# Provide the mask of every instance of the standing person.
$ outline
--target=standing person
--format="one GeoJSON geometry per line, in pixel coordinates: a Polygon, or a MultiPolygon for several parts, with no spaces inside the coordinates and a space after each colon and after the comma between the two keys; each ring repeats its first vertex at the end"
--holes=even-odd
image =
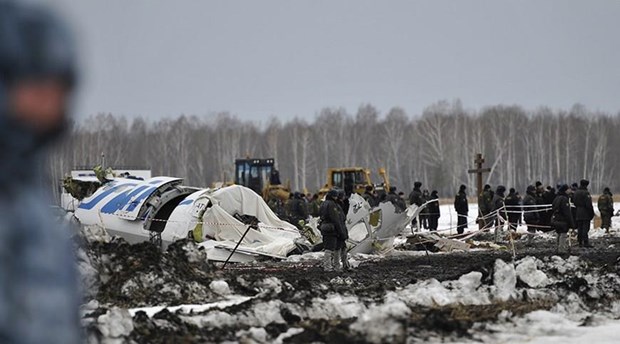
{"type": "Polygon", "coordinates": [[[313,194],[310,200],[308,210],[309,210],[309,214],[313,217],[317,217],[319,216],[320,204],[320,200],[318,196],[318,194],[314,193],[316,194],[313,194]]]}
{"type": "Polygon", "coordinates": [[[478,198],[479,216],[479,220],[482,224],[482,228],[487,228],[491,221],[488,216],[492,209],[493,192],[490,185],[486,184],[478,198]]]}
{"type": "Polygon", "coordinates": [[[609,188],[605,186],[603,193],[598,200],[598,205],[599,211],[601,215],[602,223],[601,228],[605,229],[608,234],[611,226],[611,218],[614,212],[613,201],[613,196],[609,188]]]}
{"type": "Polygon", "coordinates": [[[499,185],[496,189],[493,200],[493,204],[492,213],[494,214],[493,218],[495,219],[495,242],[499,242],[500,237],[502,230],[502,225],[507,219],[506,213],[505,209],[504,196],[506,189],[503,185],[499,185]]]}
{"type": "Polygon", "coordinates": [[[374,190],[372,185],[368,185],[365,187],[365,191],[362,195],[363,198],[367,201],[371,208],[376,206],[378,205],[378,201],[376,195],[374,194],[374,190]]]}
{"type": "Polygon", "coordinates": [[[516,192],[515,188],[510,188],[508,196],[506,196],[505,200],[506,210],[508,218],[509,226],[511,230],[516,230],[521,217],[521,209],[519,196],[516,192]]]}
{"type": "Polygon", "coordinates": [[[324,254],[322,264],[324,270],[331,271],[338,269],[340,266],[340,253],[338,249],[338,236],[343,232],[342,225],[342,210],[336,202],[338,197],[338,191],[334,189],[328,191],[325,197],[325,201],[321,204],[320,211],[320,223],[319,228],[323,238],[324,250],[324,254]]]}
{"type": "Polygon", "coordinates": [[[31,4],[9,1],[0,1],[0,161],[0,303],[0,341],[4,343],[80,343],[79,300],[73,245],[66,239],[70,232],[52,220],[49,206],[52,202],[51,198],[41,186],[43,164],[49,144],[61,136],[69,119],[69,110],[76,77],[74,66],[74,48],[65,27],[48,12],[31,4]]]}
{"type": "Polygon", "coordinates": [[[591,196],[587,188],[589,184],[588,180],[583,179],[580,181],[580,185],[573,197],[576,210],[576,222],[578,233],[578,237],[579,247],[584,247],[588,248],[592,247],[589,242],[588,234],[590,227],[590,223],[594,216],[594,213],[591,196]]]}
{"type": "Polygon", "coordinates": [[[396,187],[392,186],[389,189],[389,193],[387,194],[386,201],[388,201],[392,203],[395,207],[397,211],[397,212],[401,212],[405,210],[406,209],[406,205],[404,200],[400,197],[399,196],[396,191],[397,191],[396,187]]]}
{"type": "MultiPolygon", "coordinates": [[[[426,209],[423,209],[420,216],[422,227],[425,229],[429,229],[429,221],[428,223],[429,213],[428,208],[424,208],[426,209]]],[[[422,193],[421,199],[422,203],[423,204],[430,200],[430,195],[428,190],[424,189],[422,193]]]]}
{"type": "Polygon", "coordinates": [[[457,230],[458,234],[463,234],[467,226],[468,204],[467,196],[466,191],[466,185],[460,185],[459,190],[455,197],[454,206],[458,216],[457,223],[457,230]]]}
{"type": "Polygon", "coordinates": [[[350,270],[350,266],[348,261],[346,241],[349,239],[348,230],[346,226],[346,215],[347,213],[343,210],[349,208],[349,202],[347,196],[344,192],[338,192],[338,199],[336,202],[340,207],[340,222],[339,231],[337,236],[336,253],[334,260],[334,266],[336,270],[340,270],[340,264],[346,270],[350,270]]]}
{"type": "Polygon", "coordinates": [[[293,199],[289,201],[289,209],[290,211],[289,216],[291,219],[292,223],[299,227],[299,223],[303,220],[305,221],[308,217],[307,205],[302,194],[298,192],[293,192],[293,199]]]}
{"type": "Polygon", "coordinates": [[[429,196],[429,200],[432,201],[427,205],[428,215],[429,230],[436,231],[438,227],[438,220],[440,216],[440,208],[438,196],[438,190],[433,190],[429,196]]]}
{"type": "Polygon", "coordinates": [[[564,184],[558,188],[557,196],[554,200],[552,206],[552,225],[557,234],[557,253],[566,253],[568,250],[567,235],[569,228],[575,228],[575,224],[573,219],[568,196],[566,192],[568,189],[568,185],[564,184]]]}
{"type": "Polygon", "coordinates": [[[526,190],[526,195],[523,200],[524,220],[528,227],[527,230],[529,234],[527,241],[528,244],[532,244],[534,235],[536,232],[537,227],[539,223],[539,214],[538,210],[536,206],[536,190],[533,185],[529,185],[526,190]]]}
{"type": "Polygon", "coordinates": [[[551,223],[552,211],[551,207],[553,202],[556,197],[556,189],[551,186],[547,186],[545,190],[542,195],[543,201],[545,205],[547,210],[541,214],[541,221],[544,226],[551,227],[551,223]]]}
{"type": "MultiPolygon", "coordinates": [[[[422,183],[418,181],[414,182],[414,187],[412,191],[409,195],[409,204],[412,205],[417,205],[418,207],[422,205],[423,204],[422,199],[422,193],[420,189],[422,185],[422,183]]],[[[417,226],[417,218],[413,218],[411,224],[412,228],[418,227],[417,226]]]]}

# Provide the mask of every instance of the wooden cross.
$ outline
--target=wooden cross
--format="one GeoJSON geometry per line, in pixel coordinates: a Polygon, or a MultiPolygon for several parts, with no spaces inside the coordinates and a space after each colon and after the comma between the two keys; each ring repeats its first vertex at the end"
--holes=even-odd
{"type": "Polygon", "coordinates": [[[483,168],[482,166],[485,161],[483,157],[482,158],[482,154],[478,153],[475,158],[474,163],[476,164],[476,168],[474,169],[470,169],[469,168],[468,173],[476,173],[477,175],[477,195],[479,198],[482,192],[482,181],[483,173],[489,172],[492,170],[489,168],[483,168]]]}
{"type": "MultiPolygon", "coordinates": [[[[469,168],[468,173],[476,173],[477,175],[477,199],[478,201],[481,196],[482,190],[482,181],[483,173],[488,172],[492,171],[491,170],[490,168],[483,168],[482,166],[485,161],[483,157],[482,158],[482,154],[478,153],[477,155],[476,153],[476,157],[473,162],[477,165],[475,169],[470,169],[469,168]]],[[[483,228],[484,224],[482,220],[479,223],[479,228],[483,228]]]]}

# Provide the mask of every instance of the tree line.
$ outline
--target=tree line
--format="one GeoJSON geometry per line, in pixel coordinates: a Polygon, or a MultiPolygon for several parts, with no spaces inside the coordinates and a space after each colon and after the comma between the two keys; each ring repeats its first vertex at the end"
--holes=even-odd
{"type": "Polygon", "coordinates": [[[439,190],[440,197],[452,197],[460,184],[468,185],[470,195],[474,193],[475,176],[466,172],[474,166],[473,160],[476,153],[482,153],[491,172],[485,175],[484,181],[492,185],[502,184],[524,192],[527,185],[539,180],[546,185],[575,182],[583,178],[589,179],[595,193],[608,186],[614,190],[620,187],[617,174],[620,169],[618,155],[620,124],[620,113],[614,115],[589,110],[578,104],[567,110],[556,110],[544,107],[528,111],[519,106],[492,106],[477,110],[464,109],[459,100],[451,102],[442,101],[427,107],[421,115],[412,116],[396,106],[383,114],[371,104],[361,105],[354,114],[342,108],[324,108],[311,119],[300,118],[284,121],[274,117],[264,122],[244,121],[226,112],[204,117],[188,116],[155,120],[140,117],[132,118],[110,114],[99,114],[73,125],[69,136],[54,148],[48,165],[54,191],[58,192],[60,179],[76,166],[94,166],[100,163],[101,152],[105,154],[107,166],[131,166],[151,169],[153,174],[183,177],[187,185],[208,186],[214,182],[233,180],[235,158],[254,157],[274,157],[283,181],[289,180],[294,190],[316,191],[325,183],[327,167],[359,166],[371,168],[375,182],[381,182],[377,173],[379,166],[387,169],[391,183],[408,194],[415,181],[421,181],[424,188],[439,190]]]}

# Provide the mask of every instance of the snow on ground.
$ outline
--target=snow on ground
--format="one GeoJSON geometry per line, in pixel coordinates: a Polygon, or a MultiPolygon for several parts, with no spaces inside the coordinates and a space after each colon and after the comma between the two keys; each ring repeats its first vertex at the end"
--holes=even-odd
{"type": "MultiPolygon", "coordinates": [[[[461,272],[444,280],[434,274],[416,280],[421,269],[449,269],[442,261],[452,265],[451,259],[470,259],[472,252],[453,255],[446,253],[434,255],[438,259],[414,263],[415,256],[429,254],[422,251],[394,251],[392,259],[377,255],[351,255],[352,266],[359,268],[350,273],[336,274],[325,279],[322,273],[306,266],[318,263],[323,252],[292,256],[280,265],[253,264],[245,268],[257,270],[253,278],[249,273],[237,276],[207,269],[201,264],[203,257],[191,244],[180,244],[163,254],[144,246],[130,246],[115,241],[96,228],[86,228],[83,236],[91,243],[90,250],[79,249],[79,264],[83,285],[90,286],[81,314],[91,342],[120,342],[165,336],[180,332],[199,341],[228,340],[259,343],[282,342],[287,338],[296,338],[293,342],[329,341],[329,335],[317,332],[312,338],[313,327],[345,329],[345,339],[372,342],[474,342],[497,343],[581,343],[586,340],[602,343],[615,343],[620,326],[620,302],[612,301],[620,298],[619,266],[614,264],[616,256],[602,268],[592,267],[591,262],[578,256],[522,256],[513,262],[505,257],[491,260],[489,264],[461,272]],[[512,302],[527,306],[540,302],[554,305],[515,315],[506,311],[467,328],[467,334],[442,332],[441,310],[462,307],[491,307],[512,302]],[[396,283],[381,279],[382,271],[367,268],[388,259],[412,265],[409,278],[396,283]],[[270,268],[282,271],[305,265],[308,277],[280,272],[278,278],[268,272],[270,268]],[[431,316],[424,336],[419,335],[416,312],[424,317],[431,316]],[[114,279],[125,273],[122,285],[141,282],[137,288],[112,288],[114,279]],[[123,261],[131,261],[133,268],[125,269],[123,261]],[[139,276],[150,276],[154,280],[140,281],[139,276]],[[208,337],[209,331],[222,337],[208,337]],[[108,242],[104,246],[92,242],[108,242]],[[119,300],[129,304],[123,308],[119,300]],[[137,274],[136,267],[144,271],[137,274]]],[[[613,253],[619,231],[606,235],[601,229],[591,229],[591,236],[599,239],[608,255],[613,253]],[[604,241],[612,236],[616,240],[604,241]]],[[[439,229],[448,229],[457,225],[452,205],[442,205],[439,229]]],[[[477,231],[475,216],[470,216],[468,230],[477,231]]],[[[549,243],[554,234],[542,234],[536,239],[549,243]]],[[[620,228],[620,217],[613,217],[614,228],[620,228]]],[[[477,214],[477,205],[470,205],[470,214],[477,214]]]]}

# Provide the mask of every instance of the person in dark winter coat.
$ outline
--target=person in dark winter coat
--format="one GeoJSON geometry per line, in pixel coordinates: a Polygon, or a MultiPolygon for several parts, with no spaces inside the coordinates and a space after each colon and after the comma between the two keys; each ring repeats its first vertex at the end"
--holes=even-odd
{"type": "Polygon", "coordinates": [[[566,193],[568,189],[568,185],[564,184],[558,188],[558,192],[552,204],[552,225],[557,234],[557,249],[558,253],[566,253],[568,249],[567,236],[569,228],[575,228],[575,223],[572,214],[568,197],[566,193]]]}
{"type": "Polygon", "coordinates": [[[429,225],[429,230],[433,231],[437,230],[438,226],[438,220],[440,216],[440,208],[438,196],[438,190],[433,190],[429,196],[429,200],[434,202],[430,202],[427,206],[428,221],[429,225]]]}
{"type": "MultiPolygon", "coordinates": [[[[350,268],[347,255],[347,249],[346,242],[349,238],[348,231],[346,224],[346,218],[348,213],[349,205],[349,196],[342,189],[338,193],[338,198],[336,202],[341,208],[340,215],[340,232],[338,233],[336,249],[336,258],[333,259],[339,260],[345,270],[349,270],[350,268]]],[[[336,271],[339,267],[339,264],[336,261],[335,266],[336,271]]]]}
{"type": "Polygon", "coordinates": [[[499,185],[496,189],[493,199],[493,206],[492,211],[494,215],[495,221],[495,240],[496,242],[500,241],[501,227],[507,219],[507,215],[504,200],[504,196],[506,189],[503,185],[499,185]]]}
{"type": "Polygon", "coordinates": [[[521,215],[521,211],[520,201],[519,197],[514,188],[511,188],[508,195],[505,199],[506,210],[508,218],[510,229],[516,230],[517,226],[520,221],[521,215]]]}
{"type": "Polygon", "coordinates": [[[291,222],[295,225],[299,227],[299,222],[302,220],[306,220],[308,216],[307,204],[300,192],[294,192],[292,199],[290,199],[288,204],[289,208],[289,217],[291,222]]]}
{"type": "Polygon", "coordinates": [[[526,190],[526,195],[523,200],[523,209],[524,213],[523,218],[528,227],[527,231],[530,233],[527,240],[528,244],[531,244],[535,233],[539,224],[539,214],[538,210],[536,206],[536,190],[533,185],[529,185],[526,190]]]}
{"type": "MultiPolygon", "coordinates": [[[[425,229],[429,229],[429,227],[428,218],[429,214],[427,206],[426,208],[422,210],[420,217],[422,227],[425,229]]],[[[428,190],[424,189],[422,193],[421,199],[423,204],[430,200],[430,195],[428,190]]]]}
{"type": "Polygon", "coordinates": [[[339,205],[336,203],[338,196],[338,190],[332,189],[326,194],[325,199],[320,208],[320,220],[319,228],[323,238],[324,249],[323,266],[324,270],[329,271],[340,269],[340,252],[338,246],[338,240],[346,231],[346,227],[343,228],[343,212],[339,205]]]}
{"type": "Polygon", "coordinates": [[[378,199],[375,194],[373,188],[373,186],[369,185],[365,186],[365,191],[362,195],[363,198],[368,202],[371,207],[374,207],[378,205],[378,199]]]}
{"type": "Polygon", "coordinates": [[[601,228],[605,229],[607,233],[611,227],[611,217],[614,215],[613,197],[609,188],[605,186],[603,193],[599,198],[597,203],[599,211],[601,215],[602,223],[601,228]]]}
{"type": "Polygon", "coordinates": [[[461,184],[459,190],[455,197],[454,206],[458,216],[457,223],[457,230],[458,234],[463,234],[467,226],[468,204],[467,196],[466,191],[466,186],[461,184]]]}
{"type": "Polygon", "coordinates": [[[482,222],[482,227],[486,228],[491,225],[492,220],[487,216],[492,210],[493,192],[490,185],[486,184],[482,192],[478,197],[479,215],[479,222],[482,222]]]}
{"type": "Polygon", "coordinates": [[[578,241],[580,247],[592,247],[589,242],[588,234],[590,227],[591,220],[594,218],[594,213],[591,196],[587,188],[589,184],[588,180],[584,179],[580,181],[580,185],[574,195],[573,199],[576,210],[576,222],[578,233],[578,241]]]}
{"type": "Polygon", "coordinates": [[[541,196],[543,204],[545,205],[548,210],[541,212],[540,216],[542,217],[540,221],[543,226],[551,226],[551,221],[552,213],[551,206],[556,196],[556,191],[552,186],[547,186],[541,196]]]}
{"type": "Polygon", "coordinates": [[[392,203],[395,207],[397,211],[397,212],[401,212],[405,210],[406,209],[406,205],[404,200],[398,195],[396,191],[396,187],[392,186],[391,186],[389,190],[389,192],[386,198],[386,201],[388,201],[392,203]]]}
{"type": "Polygon", "coordinates": [[[422,199],[422,193],[420,189],[422,185],[422,183],[418,181],[417,180],[414,184],[414,188],[410,194],[409,195],[409,201],[410,205],[416,204],[414,205],[420,206],[424,203],[422,199]]]}

